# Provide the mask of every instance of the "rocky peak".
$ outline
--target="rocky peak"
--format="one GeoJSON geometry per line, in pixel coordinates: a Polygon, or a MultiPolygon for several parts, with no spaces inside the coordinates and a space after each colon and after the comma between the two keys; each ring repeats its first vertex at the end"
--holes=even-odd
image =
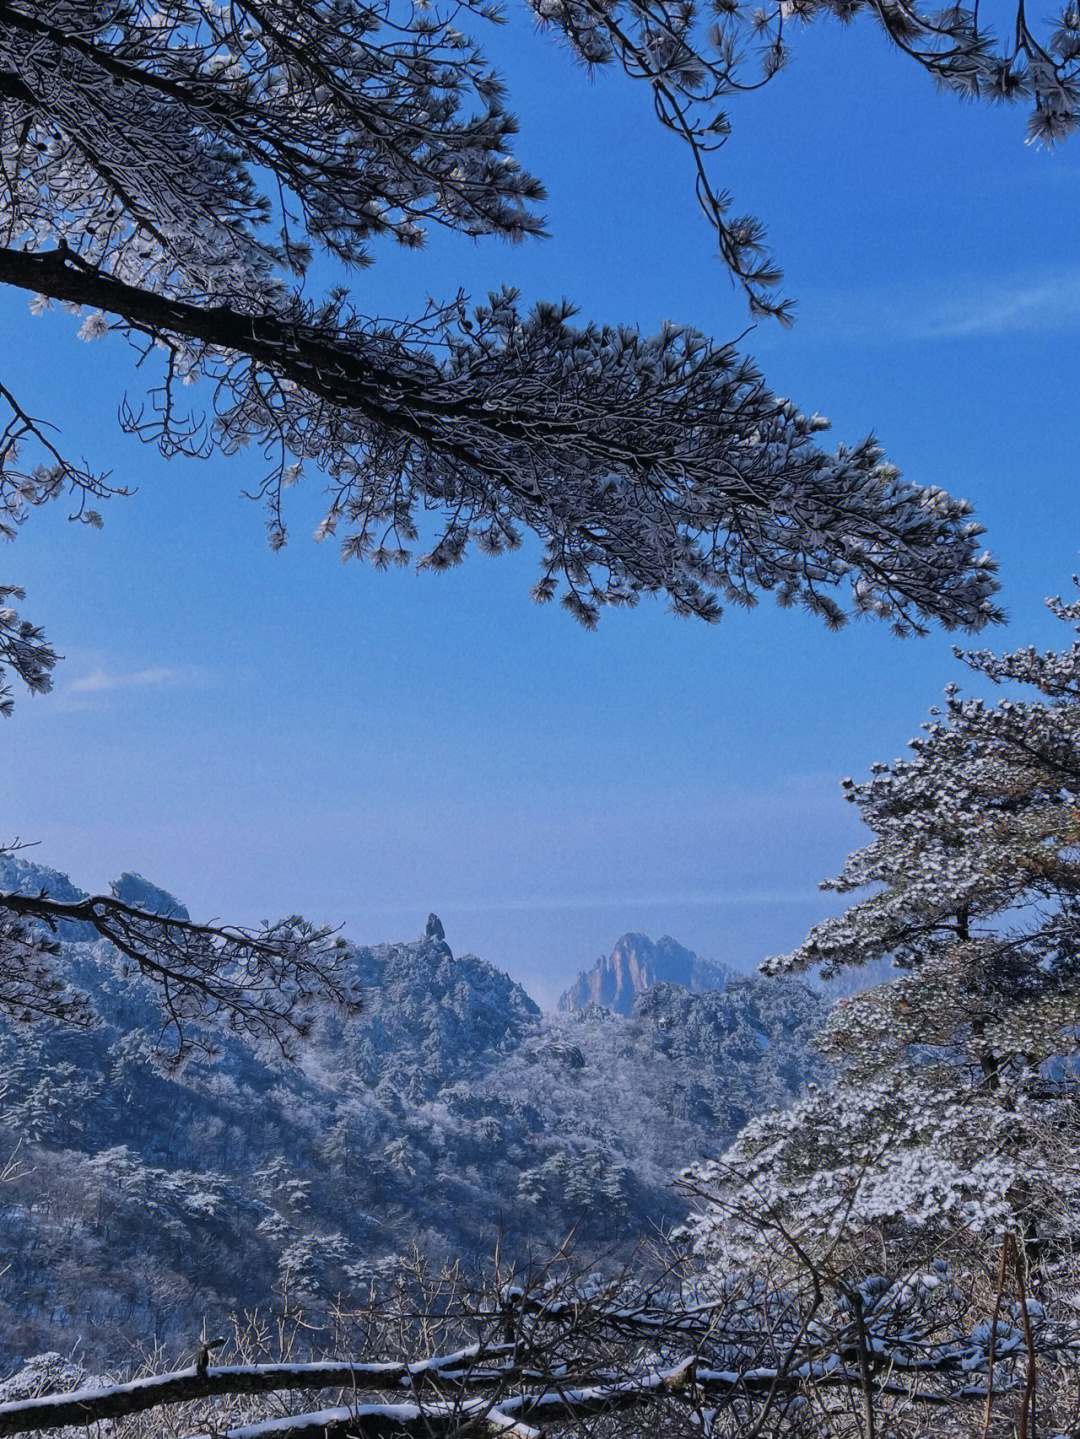
{"type": "Polygon", "coordinates": [[[152,914],[183,920],[191,918],[187,908],[174,896],[137,873],[128,871],[123,873],[110,886],[113,896],[125,904],[152,914]]]}
{"type": "Polygon", "coordinates": [[[632,932],[620,937],[609,956],[600,955],[590,971],[584,971],[558,1001],[559,1012],[572,1013],[594,1003],[627,1016],[631,1013],[635,997],[657,983],[674,984],[695,993],[723,990],[732,973],[724,964],[702,959],[667,935],[654,942],[644,934],[632,932]]]}
{"type": "Polygon", "coordinates": [[[63,902],[77,902],[87,897],[85,892],[75,887],[68,876],[54,869],[10,853],[0,852],[0,890],[18,895],[33,896],[44,894],[63,902]]]}

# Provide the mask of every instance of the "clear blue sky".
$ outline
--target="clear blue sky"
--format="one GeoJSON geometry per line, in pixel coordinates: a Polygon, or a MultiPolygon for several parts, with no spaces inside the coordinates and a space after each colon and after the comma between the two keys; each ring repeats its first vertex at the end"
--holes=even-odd
{"type": "MultiPolygon", "coordinates": [[[[748,966],[795,943],[829,902],[814,889],[861,837],[837,780],[899,753],[958,668],[945,635],[904,643],[868,622],[832,636],[808,617],[763,606],[710,628],[669,616],[659,604],[603,617],[598,634],[584,634],[559,610],[529,603],[535,555],[473,559],[450,575],[375,574],[308,540],[320,513],[318,485],[292,492],[292,543],[278,556],[267,551],[259,509],[238,493],[258,480],[258,456],[168,464],[115,429],[116,402],[141,384],[123,344],[79,345],[70,315],[29,316],[24,295],[0,296],[3,377],[29,408],[58,422],[66,447],[139,487],[137,497],[109,504],[102,534],[66,523],[60,506],[36,513],[4,557],[3,578],[28,587],[27,607],[65,655],[52,696],[20,699],[0,735],[3,837],[41,841],[35,855],[93,889],[130,867],[179,894],[196,915],[250,921],[298,910],[363,942],[414,937],[435,908],[457,953],[471,949],[514,974],[544,1003],[625,929],[668,932],[705,955],[748,966]]],[[[714,167],[736,206],[762,216],[800,307],[793,332],[762,324],[744,341],[776,391],[831,417],[838,442],[875,431],[907,476],[972,498],[999,560],[1010,623],[990,644],[1060,644],[1070,637],[1042,609],[1044,595],[1068,588],[1080,545],[1076,385],[1080,373],[1079,142],[1053,155],[1024,146],[1024,113],[964,105],[935,93],[928,79],[864,25],[845,31],[824,22],[798,39],[792,69],[730,109],[735,133],[714,167]]],[[[511,27],[493,41],[523,126],[516,154],[548,183],[550,240],[515,248],[436,234],[422,255],[387,249],[354,284],[362,309],[394,315],[418,311],[425,299],[513,283],[529,298],[572,296],[586,317],[654,328],[666,317],[730,339],[748,324],[693,200],[689,156],[654,124],[646,91],[605,72],[591,81],[514,10],[511,27]]]]}

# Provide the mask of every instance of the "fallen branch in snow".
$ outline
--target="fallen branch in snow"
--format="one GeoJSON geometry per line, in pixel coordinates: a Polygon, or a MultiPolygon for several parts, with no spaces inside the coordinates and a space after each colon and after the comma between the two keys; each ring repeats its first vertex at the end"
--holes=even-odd
{"type": "Polygon", "coordinates": [[[415,1436],[419,1439],[437,1439],[469,1429],[512,1439],[540,1439],[539,1431],[514,1420],[499,1410],[473,1401],[463,1404],[366,1404],[322,1410],[295,1416],[287,1416],[229,1430],[224,1433],[213,1431],[192,1439],[316,1439],[345,1439],[395,1439],[399,1436],[415,1436]]]}
{"type": "Polygon", "coordinates": [[[41,1396],[0,1404],[0,1437],[71,1425],[81,1425],[122,1417],[157,1407],[219,1396],[328,1388],[350,1388],[361,1391],[399,1387],[415,1388],[431,1382],[450,1383],[466,1368],[506,1354],[506,1345],[471,1346],[440,1356],[410,1363],[333,1361],[309,1363],[276,1363],[211,1367],[200,1373],[196,1367],[162,1375],[154,1375],[111,1386],[41,1396]]]}
{"type": "MultiPolygon", "coordinates": [[[[304,1439],[317,1433],[327,1439],[380,1439],[384,1435],[442,1435],[470,1428],[529,1439],[538,1432],[527,1421],[567,1421],[626,1409],[664,1397],[719,1407],[737,1400],[780,1392],[794,1395],[810,1386],[860,1388],[864,1380],[854,1369],[807,1363],[784,1373],[775,1368],[716,1370],[699,1367],[693,1354],[673,1366],[620,1379],[604,1374],[603,1382],[583,1383],[526,1372],[514,1363],[489,1365],[488,1361],[511,1357],[512,1345],[475,1346],[412,1363],[342,1361],[211,1367],[201,1376],[195,1368],[106,1387],[36,1397],[0,1405],[0,1436],[28,1433],[119,1418],[152,1408],[219,1396],[336,1387],[362,1392],[398,1387],[504,1387],[501,1395],[393,1402],[360,1402],[270,1419],[216,1433],[217,1439],[304,1439]],[[520,1392],[504,1392],[516,1382],[520,1392]]],[[[874,1391],[934,1404],[985,1397],[986,1388],[965,1383],[961,1390],[919,1391],[894,1379],[874,1379],[874,1391]]],[[[957,1358],[956,1374],[964,1373],[957,1358]]]]}
{"type": "MultiPolygon", "coordinates": [[[[821,1410],[822,1422],[851,1400],[881,1406],[882,1418],[919,1408],[941,1434],[967,1434],[966,1420],[994,1395],[1024,1390],[1025,1335],[1012,1323],[974,1324],[967,1297],[954,1292],[945,1270],[908,1275],[862,1282],[863,1348],[859,1352],[851,1303],[825,1299],[825,1290],[766,1284],[738,1272],[685,1303],[686,1289],[613,1283],[598,1287],[574,1274],[559,1284],[551,1264],[531,1286],[501,1283],[473,1292],[456,1269],[432,1281],[420,1269],[415,1290],[402,1288],[388,1309],[383,1299],[338,1321],[351,1324],[355,1351],[371,1355],[428,1352],[426,1359],[340,1359],[311,1362],[260,1362],[266,1349],[238,1347],[242,1363],[209,1367],[206,1346],[194,1368],[0,1404],[0,1438],[115,1420],[168,1406],[199,1405],[151,1425],[149,1431],[211,1439],[446,1439],[464,1433],[525,1439],[566,1435],[588,1418],[612,1419],[611,1434],[623,1432],[616,1415],[627,1414],[627,1431],[737,1439],[783,1432],[789,1416],[799,1426],[809,1405],[821,1410]],[[317,1390],[336,1391],[318,1408],[317,1390]]],[[[1080,1355],[1080,1334],[1070,1316],[1052,1316],[1029,1300],[1026,1350],[1062,1371],[1080,1355]]]]}
{"type": "MultiPolygon", "coordinates": [[[[541,1431],[522,1421],[570,1422],[591,1416],[615,1413],[664,1396],[717,1406],[751,1394],[763,1394],[779,1387],[793,1393],[806,1386],[807,1375],[778,1376],[775,1371],[761,1370],[744,1376],[734,1372],[694,1372],[692,1360],[674,1368],[620,1383],[527,1392],[492,1401],[474,1399],[455,1402],[387,1404],[360,1404],[277,1418],[224,1431],[191,1436],[195,1439],[310,1439],[314,1434],[324,1439],[380,1439],[385,1435],[436,1436],[478,1428],[496,1434],[538,1439],[541,1431]]],[[[885,1382],[874,1386],[881,1392],[938,1404],[951,1403],[953,1394],[916,1394],[899,1383],[885,1382]]],[[[860,1375],[851,1371],[835,1371],[814,1380],[829,1385],[860,1386],[860,1375]]],[[[979,1398],[985,1392],[980,1388],[965,1388],[964,1398],[979,1398]]]]}

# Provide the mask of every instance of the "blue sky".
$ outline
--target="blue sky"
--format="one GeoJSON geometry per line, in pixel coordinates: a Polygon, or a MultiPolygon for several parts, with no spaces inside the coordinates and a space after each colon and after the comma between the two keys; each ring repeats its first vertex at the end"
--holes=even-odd
{"type": "MultiPolygon", "coordinates": [[[[247,921],[299,910],[364,942],[414,937],[435,908],[456,951],[473,950],[515,975],[544,1003],[627,928],[669,933],[706,955],[748,966],[795,943],[830,902],[814,889],[861,837],[837,781],[900,753],[948,679],[961,677],[947,635],[902,642],[868,622],[832,636],[810,618],[763,605],[711,628],[672,617],[658,604],[605,616],[596,635],[529,601],[536,555],[472,559],[450,575],[375,574],[308,540],[320,515],[318,484],[292,491],[290,546],[270,554],[258,508],[239,494],[259,481],[258,456],[167,464],[115,428],[116,402],[142,382],[121,342],[79,345],[69,315],[29,316],[24,295],[0,295],[3,376],[28,408],[59,423],[65,445],[139,490],[109,504],[103,533],[67,524],[60,506],[35,514],[4,558],[4,578],[28,588],[27,607],[65,655],[52,696],[21,699],[0,736],[3,837],[41,841],[34,854],[93,889],[130,867],[179,894],[195,914],[247,921]]],[[[875,431],[907,476],[972,498],[1000,565],[1010,625],[988,643],[1058,645],[1069,638],[1042,608],[1044,595],[1069,588],[1080,542],[1080,489],[1074,436],[1080,329],[1080,264],[1075,245],[1080,147],[1049,153],[1024,146],[1024,116],[944,98],[865,24],[844,31],[823,22],[797,39],[792,69],[730,108],[734,134],[713,169],[736,208],[763,217],[799,310],[794,331],[760,323],[743,341],[777,392],[831,417],[837,442],[875,431]]],[[[393,316],[418,311],[425,299],[515,283],[527,298],[571,296],[587,317],[654,328],[666,317],[730,339],[749,325],[694,202],[688,157],[652,120],[647,94],[610,72],[589,79],[514,10],[510,27],[491,39],[523,126],[516,154],[547,182],[550,239],[515,248],[436,234],[421,255],[387,249],[353,285],[362,309],[393,316]]]]}

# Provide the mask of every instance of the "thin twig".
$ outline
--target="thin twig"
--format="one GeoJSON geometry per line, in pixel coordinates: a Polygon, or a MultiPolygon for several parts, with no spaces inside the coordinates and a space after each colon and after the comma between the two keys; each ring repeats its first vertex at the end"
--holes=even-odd
{"type": "Polygon", "coordinates": [[[1004,1289],[1009,1254],[1010,1234],[1003,1235],[997,1290],[991,1325],[987,1375],[987,1400],[981,1439],[988,1439],[992,1411],[994,1370],[998,1323],[1004,1289]]]}

